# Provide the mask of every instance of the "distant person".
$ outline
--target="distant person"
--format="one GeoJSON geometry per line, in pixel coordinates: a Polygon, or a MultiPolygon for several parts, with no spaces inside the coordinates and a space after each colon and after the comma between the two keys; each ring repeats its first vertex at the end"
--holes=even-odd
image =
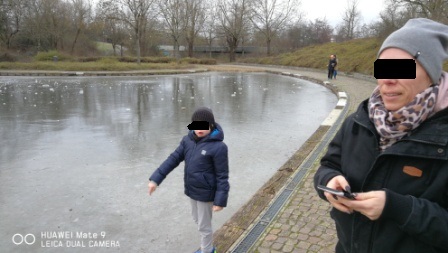
{"type": "MultiPolygon", "coordinates": [[[[195,253],[215,253],[215,248],[213,244],[212,215],[213,212],[221,211],[227,205],[228,193],[230,188],[228,180],[228,149],[226,145],[223,141],[224,137],[224,133],[220,125],[215,122],[214,116],[211,110],[205,107],[200,107],[192,115],[192,123],[187,127],[191,130],[184,136],[180,144],[177,148],[160,166],[152,175],[149,179],[149,195],[151,195],[171,171],[175,168],[183,161],[185,161],[184,192],[190,199],[193,219],[197,223],[201,238],[201,248],[195,253]]],[[[184,252],[183,248],[180,252],[184,252]]]]}
{"type": "Polygon", "coordinates": [[[333,71],[333,79],[336,79],[336,77],[338,73],[338,59],[336,53],[334,56],[336,64],[333,71]]]}
{"type": "Polygon", "coordinates": [[[329,80],[333,78],[334,72],[334,70],[337,64],[336,60],[334,55],[332,55],[334,54],[330,55],[330,57],[328,65],[328,78],[329,80]]]}
{"type": "Polygon", "coordinates": [[[397,253],[448,252],[448,75],[442,68],[444,60],[448,59],[448,26],[426,19],[410,19],[403,27],[388,36],[379,50],[374,66],[374,74],[378,84],[369,98],[361,103],[356,112],[347,117],[330,143],[326,152],[314,177],[314,184],[320,197],[333,205],[330,215],[335,222],[338,238],[335,253],[397,253]],[[330,193],[325,187],[340,191],[330,193]]]}

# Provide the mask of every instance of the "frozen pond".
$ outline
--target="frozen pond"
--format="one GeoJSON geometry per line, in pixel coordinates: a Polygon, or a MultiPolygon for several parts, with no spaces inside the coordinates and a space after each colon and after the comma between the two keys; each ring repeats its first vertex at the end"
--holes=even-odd
{"type": "Polygon", "coordinates": [[[187,134],[187,126],[191,121],[191,115],[196,107],[205,105],[212,108],[217,122],[224,128],[225,141],[229,148],[230,176],[231,190],[227,208],[214,215],[214,229],[218,228],[240,208],[312,134],[335,106],[337,101],[335,95],[322,86],[296,78],[264,73],[213,73],[142,77],[0,77],[0,247],[3,252],[192,252],[199,247],[199,237],[190,215],[190,202],[183,193],[183,164],[173,171],[150,198],[147,193],[147,183],[150,175],[178,145],[183,135],[187,134]]]}

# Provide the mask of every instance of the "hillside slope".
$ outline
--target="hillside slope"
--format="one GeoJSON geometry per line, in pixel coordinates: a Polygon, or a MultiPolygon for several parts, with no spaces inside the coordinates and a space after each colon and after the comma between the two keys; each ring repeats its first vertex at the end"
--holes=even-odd
{"type": "MultiPolygon", "coordinates": [[[[340,43],[328,43],[306,47],[294,52],[271,57],[251,58],[240,60],[240,62],[249,63],[266,64],[290,66],[324,69],[327,68],[328,61],[330,54],[336,54],[339,62],[338,66],[340,71],[351,73],[351,72],[355,72],[369,75],[373,75],[373,68],[377,53],[383,41],[375,38],[368,38],[366,39],[357,39],[340,43]]],[[[445,62],[444,67],[445,71],[448,71],[448,62],[445,62]]]]}

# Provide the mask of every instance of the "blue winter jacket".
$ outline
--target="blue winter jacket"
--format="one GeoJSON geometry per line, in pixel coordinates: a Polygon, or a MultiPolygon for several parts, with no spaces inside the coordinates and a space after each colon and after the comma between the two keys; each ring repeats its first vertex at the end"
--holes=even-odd
{"type": "Polygon", "coordinates": [[[150,180],[160,185],[167,175],[183,161],[185,161],[184,186],[186,195],[195,200],[205,202],[214,202],[215,206],[226,207],[230,187],[228,181],[228,149],[224,141],[224,133],[220,125],[215,123],[216,128],[208,135],[197,142],[194,137],[194,131],[192,130],[184,137],[177,148],[160,166],[151,176],[150,180]]]}

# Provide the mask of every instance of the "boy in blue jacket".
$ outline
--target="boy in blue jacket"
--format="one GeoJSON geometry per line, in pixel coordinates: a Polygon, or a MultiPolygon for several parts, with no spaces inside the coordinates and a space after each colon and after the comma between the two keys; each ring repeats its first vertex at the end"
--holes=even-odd
{"type": "Polygon", "coordinates": [[[149,178],[149,195],[151,195],[162,182],[169,173],[183,161],[185,161],[184,186],[184,192],[190,199],[192,207],[192,213],[194,221],[198,224],[198,229],[201,236],[201,249],[195,253],[214,253],[212,223],[212,212],[216,212],[222,210],[227,204],[228,194],[230,187],[228,181],[228,150],[226,145],[223,141],[224,137],[224,133],[220,125],[215,122],[214,116],[211,110],[205,107],[200,107],[193,113],[192,118],[193,123],[188,126],[190,130],[188,134],[184,136],[180,144],[177,148],[160,166],[149,178]],[[196,127],[203,125],[206,121],[208,127],[196,127]]]}

